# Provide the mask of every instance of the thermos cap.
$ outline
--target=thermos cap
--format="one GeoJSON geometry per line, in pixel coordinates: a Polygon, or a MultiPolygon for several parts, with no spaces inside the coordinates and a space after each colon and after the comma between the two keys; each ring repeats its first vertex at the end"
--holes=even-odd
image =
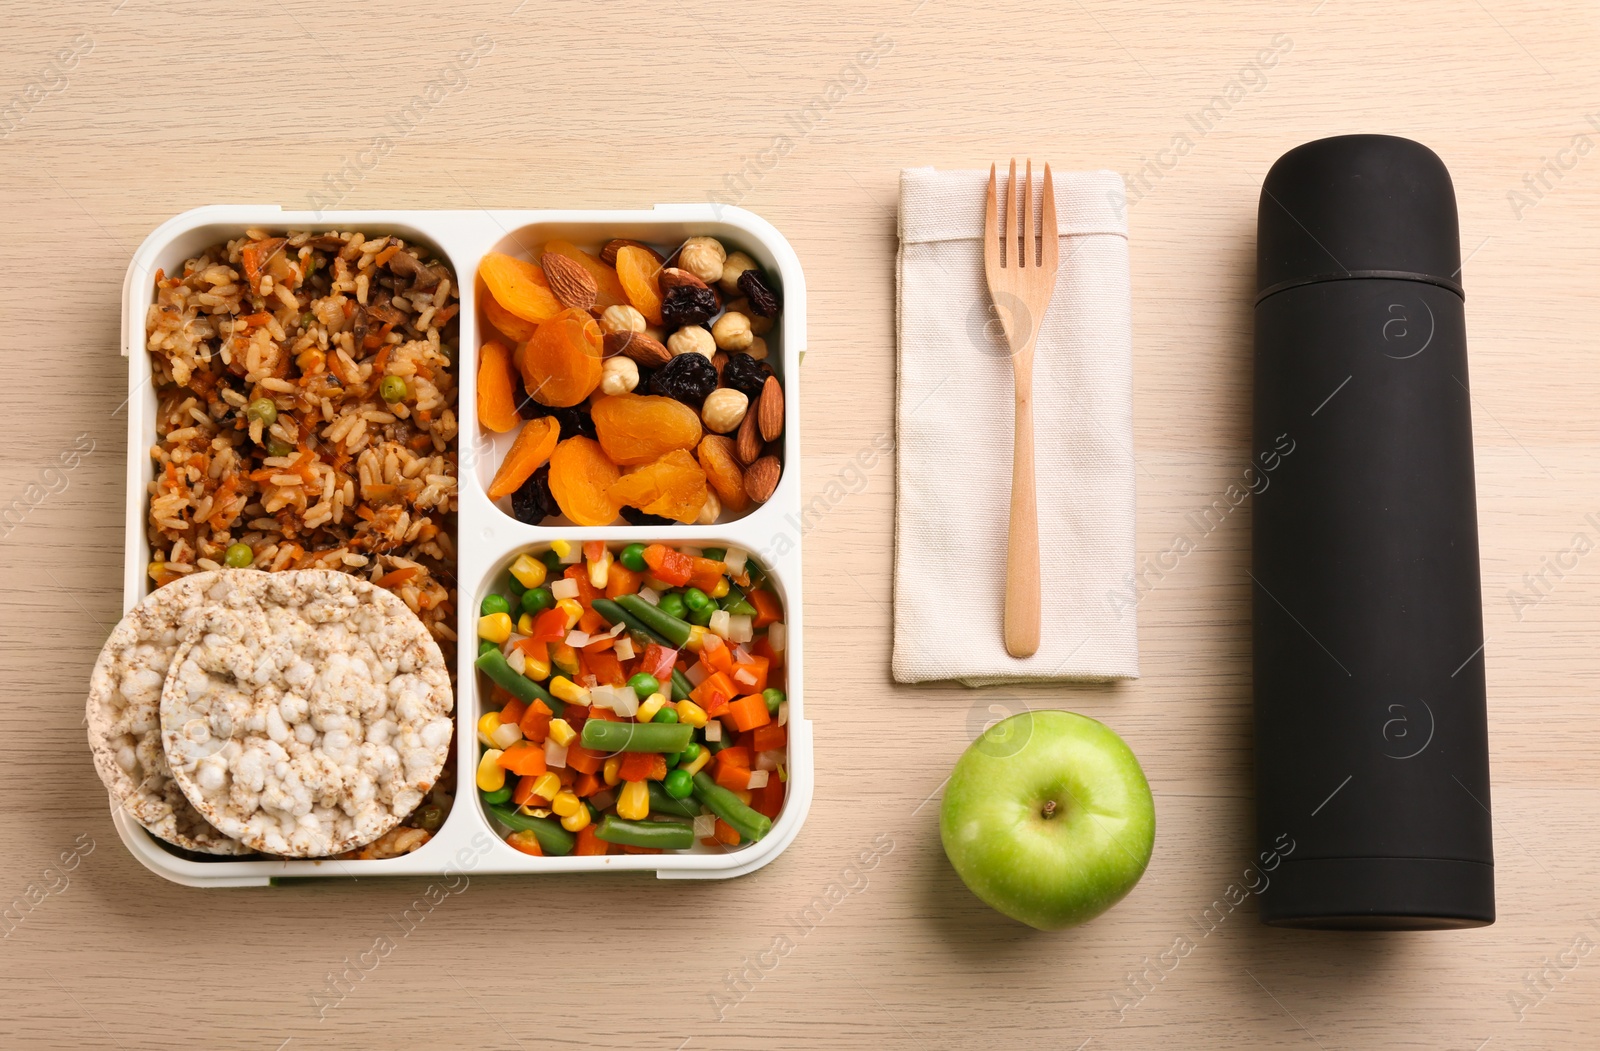
{"type": "Polygon", "coordinates": [[[1367,277],[1410,279],[1441,285],[1461,295],[1458,219],[1452,181],[1442,159],[1418,142],[1394,136],[1362,134],[1327,138],[1307,143],[1284,154],[1266,175],[1258,209],[1258,301],[1287,288],[1320,281],[1367,277]]]}

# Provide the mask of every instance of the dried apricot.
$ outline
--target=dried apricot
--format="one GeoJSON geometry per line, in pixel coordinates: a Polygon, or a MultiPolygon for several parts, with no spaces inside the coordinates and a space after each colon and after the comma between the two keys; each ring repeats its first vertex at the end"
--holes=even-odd
{"type": "Polygon", "coordinates": [[[745,510],[750,503],[744,485],[743,469],[736,457],[734,440],[720,435],[707,435],[700,443],[697,453],[698,460],[710,484],[727,510],[737,512],[745,510]]]}
{"type": "Polygon", "coordinates": [[[646,513],[669,518],[685,524],[693,522],[707,499],[706,477],[692,456],[685,450],[677,449],[669,452],[657,460],[621,478],[610,487],[610,497],[620,504],[638,508],[646,513]]]}
{"type": "Polygon", "coordinates": [[[597,526],[609,524],[616,519],[621,505],[610,495],[610,490],[620,478],[620,472],[595,441],[582,437],[573,437],[559,443],[551,455],[550,488],[563,514],[579,526],[597,526]]]}
{"type": "Polygon", "coordinates": [[[554,253],[571,259],[581,264],[596,281],[597,293],[594,309],[600,312],[613,305],[626,304],[628,300],[615,270],[573,244],[562,240],[552,240],[544,246],[544,253],[554,253]]]}
{"type": "Polygon", "coordinates": [[[501,253],[488,253],[479,265],[479,271],[495,300],[509,312],[525,320],[537,323],[554,316],[562,310],[562,306],[551,291],[541,269],[536,264],[501,253]]]}
{"type": "Polygon", "coordinates": [[[552,407],[567,407],[577,405],[590,395],[600,383],[603,369],[603,337],[598,324],[585,310],[564,310],[540,324],[533,337],[518,348],[516,361],[528,394],[538,403],[552,407]]]}
{"type": "Polygon", "coordinates": [[[668,451],[693,449],[700,440],[702,430],[699,417],[693,409],[674,399],[660,396],[625,394],[598,397],[591,403],[590,412],[599,442],[611,460],[619,465],[638,465],[651,463],[668,451]]]}
{"type": "Polygon", "coordinates": [[[477,408],[480,423],[492,431],[503,433],[512,430],[521,419],[516,410],[515,384],[513,380],[510,353],[504,345],[494,340],[488,340],[480,348],[477,375],[477,408]]]}
{"type": "Polygon", "coordinates": [[[559,438],[560,424],[552,417],[544,417],[525,422],[505,456],[488,488],[488,496],[493,500],[511,495],[542,465],[551,458],[559,438]]]}
{"type": "Polygon", "coordinates": [[[479,299],[483,306],[485,316],[489,325],[504,336],[512,344],[521,343],[532,337],[537,328],[537,322],[527,320],[512,313],[500,304],[488,291],[486,283],[479,280],[479,299]]]}
{"type": "Polygon", "coordinates": [[[626,246],[618,249],[616,274],[629,302],[644,315],[648,322],[658,325],[662,324],[662,296],[659,284],[660,265],[652,254],[642,249],[626,246]]]}

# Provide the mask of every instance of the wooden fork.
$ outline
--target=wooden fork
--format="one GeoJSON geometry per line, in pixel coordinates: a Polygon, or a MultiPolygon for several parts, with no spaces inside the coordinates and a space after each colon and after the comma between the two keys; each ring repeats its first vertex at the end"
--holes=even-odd
{"type": "Polygon", "coordinates": [[[1048,162],[1044,168],[1041,210],[1036,227],[1033,216],[1031,158],[1027,162],[1025,180],[1019,185],[1014,157],[1008,173],[1004,235],[1000,233],[995,165],[991,165],[985,215],[984,256],[987,284],[1010,349],[1014,372],[1014,447],[1003,632],[1006,649],[1014,657],[1032,656],[1039,647],[1041,629],[1040,567],[1032,410],[1032,384],[1035,341],[1055,287],[1058,261],[1058,237],[1052,178],[1048,162]]]}

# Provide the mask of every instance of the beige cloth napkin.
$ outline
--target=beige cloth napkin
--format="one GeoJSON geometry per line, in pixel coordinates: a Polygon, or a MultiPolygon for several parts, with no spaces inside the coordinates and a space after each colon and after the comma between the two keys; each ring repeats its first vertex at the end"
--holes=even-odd
{"type": "Polygon", "coordinates": [[[1135,491],[1132,433],[1129,263],[1123,181],[1114,171],[1056,173],[1055,182],[1061,248],[1058,282],[1037,342],[1034,386],[1043,629],[1040,650],[1029,659],[1012,658],[1003,647],[1002,626],[1012,445],[1013,373],[1004,340],[992,318],[980,243],[988,171],[902,171],[898,268],[898,441],[893,672],[901,683],[953,679],[975,686],[1010,682],[1136,678],[1135,491]]]}

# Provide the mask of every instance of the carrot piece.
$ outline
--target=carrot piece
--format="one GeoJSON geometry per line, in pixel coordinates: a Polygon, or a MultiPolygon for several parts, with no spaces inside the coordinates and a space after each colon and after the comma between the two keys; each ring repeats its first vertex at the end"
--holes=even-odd
{"type": "MultiPolygon", "coordinates": [[[[622,686],[627,680],[619,661],[613,652],[608,649],[599,651],[592,651],[585,648],[584,659],[598,683],[614,686],[622,686]]],[[[612,641],[607,639],[608,644],[612,641]]]]}
{"type": "Polygon", "coordinates": [[[781,620],[783,616],[781,604],[774,593],[766,589],[758,589],[746,593],[746,598],[757,611],[752,623],[753,629],[759,629],[781,620]]]}
{"type": "Polygon", "coordinates": [[[782,655],[773,650],[766,636],[763,636],[747,647],[752,654],[767,658],[769,662],[769,675],[781,669],[783,665],[782,655]]]}
{"type": "Polygon", "coordinates": [[[554,772],[557,776],[558,780],[563,787],[571,787],[579,773],[570,767],[566,767],[554,768],[554,772]]]}
{"type": "Polygon", "coordinates": [[[769,661],[766,657],[754,656],[750,660],[734,665],[730,671],[730,676],[736,688],[753,694],[761,692],[767,688],[768,680],[769,661]],[[741,678],[741,671],[746,676],[741,678]]]}
{"type": "Polygon", "coordinates": [[[599,752],[589,750],[576,741],[568,746],[566,761],[569,768],[579,773],[586,773],[591,774],[600,769],[605,756],[599,752]]]}
{"type": "Polygon", "coordinates": [[[521,418],[515,408],[516,398],[509,350],[498,341],[488,340],[481,345],[477,379],[477,406],[480,424],[500,434],[516,427],[521,418]]]}
{"type": "Polygon", "coordinates": [[[691,555],[691,564],[689,585],[710,593],[726,572],[727,568],[724,562],[691,555]]]}
{"type": "Polygon", "coordinates": [[[740,834],[720,818],[715,821],[714,838],[716,842],[731,846],[736,845],[740,842],[740,834]]]}
{"type": "Polygon", "coordinates": [[[514,698],[500,710],[500,722],[503,724],[520,722],[527,709],[526,703],[516,698],[514,698]]]}
{"type": "Polygon", "coordinates": [[[728,676],[720,672],[714,672],[698,686],[691,690],[690,699],[711,714],[715,714],[711,709],[716,708],[718,712],[725,710],[728,703],[737,695],[737,691],[728,676]]]}
{"type": "Polygon", "coordinates": [[[586,608],[580,616],[577,626],[579,630],[591,635],[598,633],[606,629],[608,625],[602,616],[591,608],[586,608]]]}
{"type": "Polygon", "coordinates": [[[519,722],[519,727],[526,739],[542,745],[546,740],[553,713],[552,709],[541,699],[536,698],[528,708],[519,722]]]}
{"type": "Polygon", "coordinates": [[[604,597],[603,592],[595,587],[590,583],[587,571],[584,566],[576,564],[564,570],[563,576],[567,579],[574,580],[578,587],[578,602],[587,610],[595,599],[604,597]]]}
{"type": "Polygon", "coordinates": [[[579,798],[586,798],[599,792],[604,786],[604,782],[593,773],[584,773],[574,781],[573,791],[579,798]]]}
{"type": "Polygon", "coordinates": [[[769,723],[771,719],[764,698],[758,694],[738,698],[728,704],[726,716],[735,730],[744,731],[769,723]]]}
{"type": "Polygon", "coordinates": [[[488,489],[490,499],[499,499],[512,494],[542,465],[549,460],[559,440],[560,432],[559,422],[553,417],[542,417],[525,422],[501,463],[488,489]]]}
{"type": "Polygon", "coordinates": [[[586,706],[574,704],[567,704],[562,716],[575,731],[581,731],[583,723],[591,716],[591,709],[586,706]]]}
{"type": "Polygon", "coordinates": [[[592,709],[590,718],[605,721],[626,722],[630,720],[616,713],[610,709],[597,707],[592,709]]]}
{"type": "Polygon", "coordinates": [[[714,762],[717,767],[735,767],[748,771],[751,766],[751,753],[749,747],[743,744],[736,744],[722,750],[715,755],[714,762]]]}
{"type": "Polygon", "coordinates": [[[579,831],[574,852],[575,856],[596,856],[608,854],[610,845],[607,841],[600,840],[596,834],[598,826],[592,823],[579,831]]]}
{"type": "Polygon", "coordinates": [[[785,792],[785,783],[773,774],[764,787],[754,790],[754,797],[750,806],[770,819],[776,819],[782,808],[785,792]]]}
{"type": "Polygon", "coordinates": [[[617,775],[624,781],[664,780],[667,772],[665,757],[662,753],[637,752],[628,752],[623,754],[622,762],[617,775]]]}
{"type": "Polygon", "coordinates": [[[527,776],[519,779],[513,791],[512,802],[518,806],[527,805],[537,800],[547,803],[551,801],[537,795],[533,789],[539,778],[535,776],[527,776]]]}
{"type": "Polygon", "coordinates": [[[643,583],[643,574],[637,573],[618,563],[613,563],[608,572],[607,584],[605,590],[605,597],[613,599],[625,595],[637,593],[643,583]]]}
{"type": "Polygon", "coordinates": [[[512,773],[522,776],[538,776],[546,771],[546,762],[543,747],[526,740],[515,743],[503,752],[497,764],[512,773]]]}
{"type": "Polygon", "coordinates": [[[751,730],[751,747],[754,752],[768,751],[785,747],[787,743],[787,726],[781,726],[770,722],[751,730]]]}
{"type": "Polygon", "coordinates": [[[403,567],[392,571],[381,576],[374,582],[376,586],[387,589],[399,586],[417,576],[421,571],[419,567],[403,567]]]}
{"type": "Polygon", "coordinates": [[[535,856],[544,856],[542,848],[539,843],[535,834],[530,830],[513,832],[505,838],[506,843],[521,852],[535,856]]]}
{"type": "Polygon", "coordinates": [[[676,550],[661,544],[651,544],[645,550],[643,557],[655,577],[672,586],[683,586],[690,580],[693,564],[689,557],[676,550]]]}
{"type": "Polygon", "coordinates": [[[707,632],[703,637],[701,653],[701,659],[711,671],[718,672],[731,676],[734,669],[731,650],[719,636],[707,632]]]}
{"type": "Polygon", "coordinates": [[[751,778],[751,771],[731,764],[718,764],[714,775],[716,783],[720,786],[732,790],[744,790],[749,788],[749,782],[751,778]]]}
{"type": "Polygon", "coordinates": [[[632,854],[657,854],[664,853],[662,848],[643,847],[623,844],[621,847],[622,852],[632,854]]]}

